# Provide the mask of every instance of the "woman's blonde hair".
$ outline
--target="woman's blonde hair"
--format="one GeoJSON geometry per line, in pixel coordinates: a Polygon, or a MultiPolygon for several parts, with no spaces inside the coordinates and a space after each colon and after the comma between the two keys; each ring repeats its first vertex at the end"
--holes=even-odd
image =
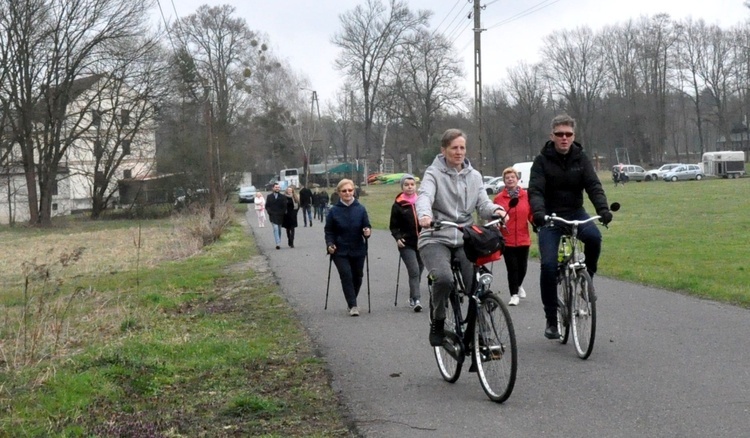
{"type": "Polygon", "coordinates": [[[340,180],[336,187],[336,192],[340,192],[343,186],[347,185],[351,185],[353,190],[354,188],[355,190],[354,182],[350,179],[345,179],[347,178],[340,180]]]}
{"type": "Polygon", "coordinates": [[[503,178],[507,175],[505,174],[513,173],[518,179],[518,174],[516,170],[512,167],[507,167],[507,168],[503,170],[502,174],[503,178]]]}

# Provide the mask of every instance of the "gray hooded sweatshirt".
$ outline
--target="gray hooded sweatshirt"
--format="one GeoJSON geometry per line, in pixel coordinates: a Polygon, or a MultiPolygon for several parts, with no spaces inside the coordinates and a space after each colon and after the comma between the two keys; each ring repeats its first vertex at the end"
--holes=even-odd
{"type": "MultiPolygon", "coordinates": [[[[471,166],[469,160],[465,159],[463,168],[460,172],[447,166],[443,155],[439,154],[427,169],[421,182],[416,203],[416,211],[418,219],[424,216],[431,217],[433,221],[445,220],[455,222],[463,226],[470,225],[474,223],[472,214],[476,210],[481,218],[490,220],[494,211],[503,208],[491,202],[483,186],[483,180],[481,174],[471,166]]],[[[450,247],[463,247],[463,235],[460,230],[450,227],[446,227],[439,230],[423,229],[420,234],[418,244],[419,248],[432,243],[440,243],[450,247]]]]}

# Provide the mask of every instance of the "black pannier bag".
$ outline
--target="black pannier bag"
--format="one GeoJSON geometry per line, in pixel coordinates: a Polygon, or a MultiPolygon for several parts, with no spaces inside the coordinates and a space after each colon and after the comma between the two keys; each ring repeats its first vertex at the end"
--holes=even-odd
{"type": "Polygon", "coordinates": [[[505,242],[500,230],[496,227],[490,227],[488,228],[475,225],[463,227],[464,250],[468,259],[472,262],[476,262],[481,257],[488,256],[496,252],[504,250],[505,242]]]}

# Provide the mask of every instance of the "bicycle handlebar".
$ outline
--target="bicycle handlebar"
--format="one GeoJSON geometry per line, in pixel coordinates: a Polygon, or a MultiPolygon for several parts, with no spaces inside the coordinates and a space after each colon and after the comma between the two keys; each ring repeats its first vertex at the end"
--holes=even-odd
{"type": "MultiPolygon", "coordinates": [[[[444,221],[431,221],[430,227],[437,230],[445,226],[457,228],[461,229],[463,226],[451,221],[442,220],[444,221]]],[[[497,217],[496,219],[489,222],[481,226],[488,227],[499,225],[504,226],[504,221],[501,217],[497,217]]]]}
{"type": "Polygon", "coordinates": [[[568,220],[558,217],[554,213],[551,215],[544,215],[545,222],[560,222],[567,225],[580,225],[594,221],[601,218],[601,216],[597,215],[591,217],[585,220],[568,220]]]}

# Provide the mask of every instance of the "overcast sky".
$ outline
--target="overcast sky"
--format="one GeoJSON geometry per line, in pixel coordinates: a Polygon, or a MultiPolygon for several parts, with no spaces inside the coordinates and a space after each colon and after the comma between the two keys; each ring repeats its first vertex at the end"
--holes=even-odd
{"type": "MultiPolygon", "coordinates": [[[[482,78],[485,85],[496,84],[505,79],[507,69],[517,66],[520,62],[533,63],[540,61],[540,50],[543,38],[556,30],[587,26],[595,29],[665,12],[675,19],[691,18],[704,20],[709,24],[716,24],[726,29],[745,22],[750,16],[750,10],[743,5],[744,0],[636,0],[622,1],[600,0],[484,0],[481,14],[482,28],[488,29],[482,33],[482,78]]],[[[166,20],[171,23],[175,16],[182,17],[192,14],[202,4],[214,5],[229,4],[235,7],[237,15],[245,19],[250,29],[264,33],[269,37],[271,49],[282,58],[287,59],[294,69],[307,75],[312,88],[317,90],[321,105],[332,97],[343,81],[339,72],[332,67],[338,52],[330,40],[340,27],[339,15],[365,1],[347,0],[159,0],[166,20]]],[[[473,19],[466,18],[473,7],[472,0],[406,0],[412,10],[428,9],[434,12],[429,26],[446,34],[453,41],[466,75],[467,95],[473,95],[473,19]]],[[[160,13],[155,9],[155,18],[160,13]]]]}

